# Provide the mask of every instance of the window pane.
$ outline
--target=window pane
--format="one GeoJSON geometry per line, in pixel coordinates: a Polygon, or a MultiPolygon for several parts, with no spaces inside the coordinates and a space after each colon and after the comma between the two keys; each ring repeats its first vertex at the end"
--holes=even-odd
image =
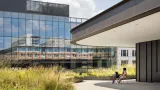
{"type": "Polygon", "coordinates": [[[4,17],[11,17],[11,12],[4,12],[4,17]]]}
{"type": "Polygon", "coordinates": [[[40,29],[40,22],[37,20],[33,20],[33,36],[38,36],[39,38],[40,35],[40,31],[39,33],[40,29]]]}
{"type": "Polygon", "coordinates": [[[19,19],[19,37],[21,37],[25,35],[25,31],[26,29],[25,30],[26,26],[25,28],[26,23],[25,25],[25,19],[19,19]]]}
{"type": "Polygon", "coordinates": [[[44,59],[45,59],[46,55],[45,46],[45,39],[40,39],[40,44],[42,48],[41,49],[41,58],[44,59]]]}
{"type": "Polygon", "coordinates": [[[52,21],[52,16],[46,16],[46,20],[48,21],[52,21]]]}
{"type": "Polygon", "coordinates": [[[12,17],[14,18],[18,18],[18,13],[13,13],[12,11],[12,17]]]}
{"type": "Polygon", "coordinates": [[[58,21],[58,16],[53,16],[53,21],[58,21]]]}
{"type": "Polygon", "coordinates": [[[46,29],[45,25],[45,21],[40,21],[40,36],[41,38],[45,38],[46,29]]]}
{"type": "Polygon", "coordinates": [[[19,18],[25,18],[25,14],[23,13],[19,13],[19,18]]]}
{"type": "Polygon", "coordinates": [[[65,20],[65,19],[66,18],[62,17],[59,16],[58,20],[62,22],[66,21],[65,20]]]}
{"type": "Polygon", "coordinates": [[[3,27],[3,18],[0,17],[0,36],[3,36],[3,30],[4,32],[3,27]]]}
{"type": "Polygon", "coordinates": [[[11,36],[11,18],[4,18],[4,36],[11,36]]]}
{"type": "Polygon", "coordinates": [[[18,46],[24,46],[29,45],[27,43],[29,42],[26,42],[27,37],[26,39],[26,37],[21,38],[23,37],[20,38],[19,36],[18,41],[19,39],[18,44],[19,42],[18,46]]]}
{"type": "Polygon", "coordinates": [[[5,37],[4,40],[4,49],[10,49],[11,47],[11,38],[9,37],[5,37]]]}
{"type": "Polygon", "coordinates": [[[71,39],[70,27],[70,23],[65,23],[65,39],[71,39]]]}
{"type": "Polygon", "coordinates": [[[26,34],[28,34],[32,35],[32,20],[26,20],[26,34]]]}
{"type": "Polygon", "coordinates": [[[58,38],[58,34],[59,30],[58,26],[58,22],[53,22],[53,37],[58,38]]]}
{"type": "Polygon", "coordinates": [[[19,32],[18,27],[19,27],[18,24],[18,19],[12,19],[12,37],[18,37],[18,30],[19,32]]]}
{"type": "Polygon", "coordinates": [[[32,14],[26,14],[26,19],[32,19],[32,14]]]}
{"type": "Polygon", "coordinates": [[[75,22],[71,22],[71,29],[72,29],[77,26],[77,23],[75,22]]]}
{"type": "Polygon", "coordinates": [[[40,42],[40,40],[39,42],[40,38],[36,36],[32,36],[32,46],[39,46],[40,42]]]}
{"type": "Polygon", "coordinates": [[[59,22],[59,38],[64,38],[65,27],[64,24],[65,26],[64,22],[59,22]]]}
{"type": "Polygon", "coordinates": [[[65,17],[65,22],[69,22],[69,19],[71,18],[65,17]]]}
{"type": "Polygon", "coordinates": [[[0,11],[0,17],[3,17],[3,12],[0,11]]]}
{"type": "MultiPolygon", "coordinates": [[[[0,50],[2,50],[4,49],[4,42],[3,37],[0,37],[0,50]]],[[[1,51],[0,52],[1,54],[1,51]]]]}
{"type": "Polygon", "coordinates": [[[37,15],[33,14],[33,19],[39,20],[39,15],[37,15]]]}
{"type": "Polygon", "coordinates": [[[46,16],[44,15],[40,15],[40,20],[46,20],[46,16]]]}
{"type": "Polygon", "coordinates": [[[52,21],[46,21],[46,38],[48,38],[52,37],[52,21]]]}

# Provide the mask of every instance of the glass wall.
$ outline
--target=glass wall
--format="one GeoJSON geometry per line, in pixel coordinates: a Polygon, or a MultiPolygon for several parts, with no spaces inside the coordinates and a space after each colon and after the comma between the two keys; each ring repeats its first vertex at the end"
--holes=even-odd
{"type": "Polygon", "coordinates": [[[27,13],[27,14],[22,13],[6,12],[2,12],[1,10],[0,15],[0,55],[1,59],[20,60],[110,60],[114,59],[115,55],[114,52],[114,48],[100,47],[96,47],[84,46],[74,45],[70,44],[71,38],[72,40],[70,30],[85,21],[86,21],[86,19],[78,18],[74,18],[55,16],[45,15],[31,14],[27,13]]]}
{"type": "Polygon", "coordinates": [[[42,2],[37,1],[27,0],[26,6],[27,12],[36,13],[40,13],[52,15],[61,16],[67,16],[65,17],[69,16],[69,5],[61,4],[54,3],[42,2]]]}

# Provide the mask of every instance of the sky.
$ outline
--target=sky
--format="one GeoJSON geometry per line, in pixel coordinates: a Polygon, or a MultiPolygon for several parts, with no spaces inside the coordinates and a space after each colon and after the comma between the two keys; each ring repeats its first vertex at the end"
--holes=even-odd
{"type": "Polygon", "coordinates": [[[66,4],[70,5],[70,17],[86,18],[88,19],[94,16],[110,7],[121,1],[122,0],[33,0],[36,1],[41,1],[46,2],[57,3],[66,4]]]}

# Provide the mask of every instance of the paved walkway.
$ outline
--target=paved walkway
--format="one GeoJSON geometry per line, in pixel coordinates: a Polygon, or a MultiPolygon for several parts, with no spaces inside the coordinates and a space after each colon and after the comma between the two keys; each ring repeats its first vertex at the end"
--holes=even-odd
{"type": "Polygon", "coordinates": [[[76,90],[160,90],[160,83],[143,83],[137,82],[134,80],[130,80],[125,84],[111,84],[111,81],[106,81],[90,80],[85,80],[84,82],[75,84],[76,90]]]}

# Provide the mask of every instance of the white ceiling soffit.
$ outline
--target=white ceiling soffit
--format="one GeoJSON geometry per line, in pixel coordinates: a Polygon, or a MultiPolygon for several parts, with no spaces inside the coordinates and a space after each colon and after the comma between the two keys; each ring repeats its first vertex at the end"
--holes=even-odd
{"type": "Polygon", "coordinates": [[[139,42],[143,42],[148,41],[160,39],[160,12],[157,12],[157,13],[150,15],[134,21],[123,25],[106,31],[98,34],[79,41],[77,41],[77,44],[85,45],[100,46],[107,46],[130,47],[135,47],[135,44],[139,42]]]}

